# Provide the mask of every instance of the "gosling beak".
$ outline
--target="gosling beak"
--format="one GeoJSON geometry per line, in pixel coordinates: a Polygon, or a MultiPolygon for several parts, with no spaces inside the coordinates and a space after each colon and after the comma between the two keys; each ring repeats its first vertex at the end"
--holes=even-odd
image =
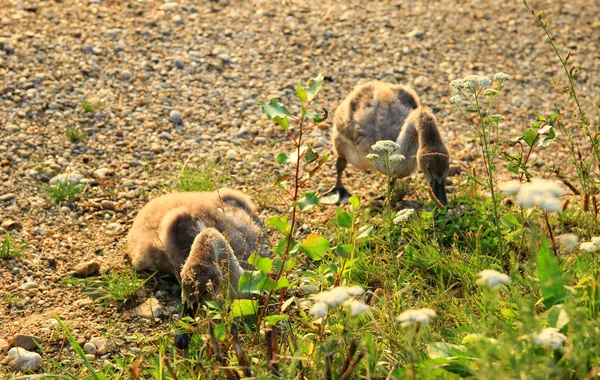
{"type": "Polygon", "coordinates": [[[434,194],[439,201],[444,205],[448,204],[447,203],[446,191],[444,182],[443,178],[442,180],[433,179],[430,183],[430,185],[434,194]]]}

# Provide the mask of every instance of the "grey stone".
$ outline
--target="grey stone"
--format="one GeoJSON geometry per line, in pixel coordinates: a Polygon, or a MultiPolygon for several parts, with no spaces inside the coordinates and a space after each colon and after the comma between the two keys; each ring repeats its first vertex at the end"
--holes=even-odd
{"type": "Polygon", "coordinates": [[[97,348],[97,354],[102,356],[110,352],[114,352],[117,351],[117,347],[114,341],[111,340],[103,337],[93,337],[89,342],[97,348]]]}
{"type": "Polygon", "coordinates": [[[12,347],[8,352],[8,363],[11,368],[15,371],[22,371],[26,372],[30,371],[34,371],[41,367],[42,363],[42,358],[38,353],[32,352],[20,347],[12,347]]]}
{"type": "Polygon", "coordinates": [[[12,193],[6,193],[8,194],[1,195],[0,198],[0,202],[8,202],[12,201],[16,198],[16,194],[12,193]]]}
{"type": "Polygon", "coordinates": [[[100,261],[94,260],[83,262],[75,266],[74,269],[76,275],[83,278],[97,275],[100,273],[101,265],[100,261]]]}
{"type": "Polygon", "coordinates": [[[158,135],[159,138],[164,139],[168,141],[172,141],[174,139],[172,135],[170,133],[166,132],[163,132],[158,135]]]}
{"type": "Polygon", "coordinates": [[[180,124],[182,121],[182,113],[177,110],[171,110],[169,117],[169,119],[172,123],[176,124],[180,124]]]}
{"type": "Polygon", "coordinates": [[[134,314],[139,316],[143,318],[151,319],[158,318],[161,316],[163,308],[158,299],[151,297],[146,300],[145,302],[138,306],[133,310],[134,314]]]}
{"type": "Polygon", "coordinates": [[[83,349],[86,354],[90,354],[94,356],[94,358],[98,351],[97,347],[93,344],[88,342],[84,344],[83,349]]]}
{"type": "Polygon", "coordinates": [[[39,345],[42,341],[42,339],[36,336],[23,334],[17,334],[13,337],[12,344],[14,346],[20,347],[26,350],[33,350],[37,348],[36,341],[39,345]]]}

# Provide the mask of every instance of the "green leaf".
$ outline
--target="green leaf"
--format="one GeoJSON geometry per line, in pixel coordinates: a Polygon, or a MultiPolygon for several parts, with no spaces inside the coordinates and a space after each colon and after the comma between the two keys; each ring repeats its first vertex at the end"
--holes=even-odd
{"type": "Polygon", "coordinates": [[[301,102],[305,102],[308,98],[308,96],[306,92],[303,88],[299,82],[297,85],[296,92],[297,96],[300,101],[301,102]]]}
{"type": "Polygon", "coordinates": [[[329,248],[329,241],[320,235],[316,233],[311,233],[300,245],[300,250],[312,259],[315,260],[319,260],[323,259],[325,255],[329,248]]]}
{"type": "Polygon", "coordinates": [[[280,153],[276,158],[276,160],[278,164],[282,164],[288,161],[289,157],[288,155],[284,153],[280,153]]]}
{"type": "Polygon", "coordinates": [[[299,206],[300,211],[307,211],[319,204],[319,199],[317,195],[317,194],[316,190],[315,192],[307,192],[303,194],[301,198],[296,201],[295,204],[299,206]]]}
{"type": "Polygon", "coordinates": [[[258,301],[256,300],[241,299],[237,299],[232,302],[231,306],[234,317],[237,317],[251,315],[255,315],[258,309],[258,301]]]}
{"type": "Polygon", "coordinates": [[[309,112],[304,108],[306,107],[302,107],[301,110],[301,115],[307,118],[312,119],[316,116],[317,116],[317,113],[313,112],[309,112]]]}
{"type": "Polygon", "coordinates": [[[291,229],[291,227],[287,222],[287,215],[282,218],[278,216],[274,216],[270,217],[267,221],[267,226],[273,227],[279,232],[288,235],[291,229]]]}
{"type": "Polygon", "coordinates": [[[435,342],[427,345],[427,353],[431,359],[442,358],[451,358],[463,356],[467,353],[467,349],[465,346],[452,344],[443,342],[435,342]]]}
{"type": "Polygon", "coordinates": [[[327,109],[322,109],[321,113],[320,114],[316,114],[313,118],[313,123],[316,125],[324,121],[328,118],[328,113],[327,109]]]}
{"type": "Polygon", "coordinates": [[[258,260],[257,266],[256,264],[255,268],[266,274],[270,273],[273,266],[273,260],[269,258],[265,257],[263,257],[258,260]]]}
{"type": "Polygon", "coordinates": [[[289,122],[287,117],[274,116],[273,119],[276,122],[285,130],[283,131],[288,131],[289,129],[289,122]]]}
{"type": "Polygon", "coordinates": [[[281,321],[286,320],[290,317],[289,316],[285,314],[282,314],[278,315],[271,315],[264,318],[264,322],[265,321],[267,325],[274,325],[281,321]]]}
{"type": "Polygon", "coordinates": [[[556,328],[560,330],[570,322],[570,319],[563,305],[555,305],[547,312],[547,319],[550,326],[556,328]]]}
{"type": "Polygon", "coordinates": [[[307,99],[308,101],[312,101],[317,95],[323,86],[324,78],[322,74],[317,74],[319,75],[315,78],[308,81],[308,86],[306,90],[308,96],[307,99]]]}
{"type": "Polygon", "coordinates": [[[266,103],[263,101],[259,101],[257,104],[261,105],[263,113],[266,114],[269,119],[273,119],[275,117],[284,118],[291,114],[284,105],[280,103],[275,99],[271,99],[270,103],[266,103]]]}
{"type": "Polygon", "coordinates": [[[359,209],[360,205],[360,199],[358,196],[354,195],[349,198],[349,202],[353,208],[355,210],[359,209]]]}
{"type": "Polygon", "coordinates": [[[337,212],[337,222],[338,226],[343,227],[349,229],[352,227],[352,221],[348,213],[344,211],[343,211],[338,207],[336,208],[337,212]]]}
{"type": "Polygon", "coordinates": [[[305,158],[308,163],[315,161],[319,156],[318,153],[316,153],[313,151],[311,146],[309,145],[306,151],[305,158]]]}
{"type": "Polygon", "coordinates": [[[542,236],[542,246],[537,254],[538,272],[538,278],[542,288],[543,302],[547,309],[551,307],[551,306],[562,303],[568,296],[567,292],[565,288],[565,283],[561,273],[557,258],[549,247],[547,239],[542,236]]]}
{"type": "Polygon", "coordinates": [[[521,137],[522,141],[523,139],[529,147],[532,147],[536,140],[538,136],[538,133],[532,129],[527,129],[521,137]]]}
{"type": "Polygon", "coordinates": [[[373,231],[374,228],[373,225],[367,224],[359,228],[356,239],[359,239],[367,237],[371,235],[373,231]]]}
{"type": "Polygon", "coordinates": [[[508,170],[513,173],[518,174],[519,172],[519,165],[516,164],[512,162],[509,162],[508,165],[508,170]]]}
{"type": "Polygon", "coordinates": [[[505,214],[501,219],[502,223],[506,226],[508,227],[515,228],[521,227],[521,225],[518,220],[514,215],[510,214],[505,214]]]}
{"type": "Polygon", "coordinates": [[[252,294],[261,293],[260,285],[268,275],[260,271],[245,271],[240,278],[238,282],[238,289],[241,293],[252,294]]]}
{"type": "Polygon", "coordinates": [[[323,155],[317,163],[317,164],[313,169],[309,171],[309,177],[312,177],[322,166],[324,164],[328,161],[328,154],[323,155]]]}

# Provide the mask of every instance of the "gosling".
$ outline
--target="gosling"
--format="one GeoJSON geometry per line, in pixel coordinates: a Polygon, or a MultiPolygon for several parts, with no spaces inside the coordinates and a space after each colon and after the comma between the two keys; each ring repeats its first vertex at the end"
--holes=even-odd
{"type": "Polygon", "coordinates": [[[254,252],[266,257],[268,253],[265,247],[261,221],[250,198],[241,192],[228,189],[221,189],[214,192],[188,192],[167,194],[152,200],[142,208],[136,217],[127,238],[127,254],[136,270],[155,270],[173,274],[182,279],[182,302],[188,307],[212,298],[212,294],[221,291],[230,298],[244,296],[238,292],[238,281],[244,270],[248,257],[254,252]]]}
{"type": "MultiPolygon", "coordinates": [[[[344,100],[335,112],[332,136],[332,145],[337,156],[336,167],[337,177],[335,187],[321,198],[321,204],[338,204],[347,202],[351,195],[342,184],[342,176],[348,162],[357,168],[363,170],[370,170],[373,166],[367,155],[373,153],[371,146],[382,140],[392,140],[401,146],[397,152],[406,158],[394,166],[393,171],[394,177],[403,178],[413,173],[418,165],[436,197],[443,205],[447,204],[445,184],[449,168],[449,153],[441,137],[436,120],[433,114],[422,106],[419,98],[413,89],[407,86],[375,81],[371,81],[356,87],[344,100]]],[[[387,170],[382,160],[375,160],[374,165],[379,172],[387,174],[387,170]]]]}

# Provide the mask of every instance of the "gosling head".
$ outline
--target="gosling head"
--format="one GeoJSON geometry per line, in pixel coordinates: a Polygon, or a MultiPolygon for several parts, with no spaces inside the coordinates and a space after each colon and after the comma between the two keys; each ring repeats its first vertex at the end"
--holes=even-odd
{"type": "Polygon", "coordinates": [[[449,152],[442,140],[435,117],[430,111],[421,108],[412,112],[420,112],[418,124],[419,142],[419,150],[417,154],[417,159],[419,167],[423,173],[425,178],[431,187],[434,194],[442,204],[447,205],[447,200],[445,182],[448,175],[449,167],[449,152]]]}
{"type": "MultiPolygon", "coordinates": [[[[204,301],[213,300],[213,295],[218,294],[219,290],[232,291],[232,289],[221,289],[226,279],[222,271],[238,263],[230,246],[221,233],[213,228],[205,228],[194,240],[188,258],[184,264],[181,271],[182,291],[182,301],[189,305],[198,305],[204,301]],[[235,264],[226,262],[226,261],[235,260],[235,264]]],[[[226,273],[226,275],[231,277],[231,273],[226,273]]]]}

